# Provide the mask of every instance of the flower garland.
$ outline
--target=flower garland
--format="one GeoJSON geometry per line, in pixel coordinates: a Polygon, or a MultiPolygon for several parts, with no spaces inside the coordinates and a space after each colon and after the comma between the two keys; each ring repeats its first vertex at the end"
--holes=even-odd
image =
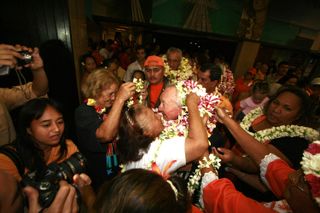
{"type": "Polygon", "coordinates": [[[208,134],[210,135],[215,127],[217,121],[213,115],[215,111],[214,107],[220,103],[220,95],[217,91],[215,94],[207,94],[205,88],[196,82],[192,80],[187,80],[185,81],[181,81],[176,84],[176,87],[178,91],[179,96],[181,99],[182,109],[180,114],[176,120],[167,121],[163,119],[164,129],[160,135],[159,138],[163,140],[177,136],[187,136],[188,132],[188,110],[186,106],[186,98],[188,94],[192,92],[196,94],[200,97],[200,102],[198,106],[201,117],[207,114],[209,118],[206,125],[208,134]]]}
{"type": "Polygon", "coordinates": [[[310,185],[311,189],[311,194],[318,204],[320,207],[320,141],[314,141],[314,142],[310,144],[308,148],[304,151],[301,163],[303,171],[305,175],[304,177],[307,183],[310,185]]]}
{"type": "Polygon", "coordinates": [[[221,77],[220,83],[218,84],[217,88],[220,93],[225,96],[230,96],[233,94],[235,86],[234,78],[233,73],[230,69],[228,69],[226,65],[219,65],[222,66],[223,71],[221,77]]]}
{"type": "MultiPolygon", "coordinates": [[[[135,83],[136,90],[135,88],[136,93],[138,93],[139,94],[138,99],[138,103],[141,104],[142,104],[143,100],[143,98],[141,94],[141,92],[144,88],[144,81],[141,79],[134,78],[133,81],[134,85],[135,83]]],[[[131,96],[127,102],[127,107],[129,108],[134,104],[134,100],[131,96]]]]}
{"type": "Polygon", "coordinates": [[[241,127],[256,139],[261,142],[269,141],[277,138],[288,137],[299,137],[304,138],[310,141],[313,141],[319,138],[319,132],[311,128],[295,125],[283,125],[270,128],[258,131],[255,133],[250,132],[249,129],[251,125],[251,124],[254,120],[262,115],[263,115],[263,111],[261,107],[258,107],[258,108],[251,110],[244,118],[240,124],[241,127]]]}
{"type": "Polygon", "coordinates": [[[96,106],[96,100],[89,98],[87,99],[85,99],[84,102],[86,105],[94,107],[95,111],[100,115],[101,115],[106,112],[106,109],[104,107],[96,106]]]}
{"type": "Polygon", "coordinates": [[[203,161],[199,161],[199,164],[197,168],[194,172],[190,177],[187,186],[188,184],[188,190],[191,195],[193,194],[195,189],[199,186],[201,177],[201,169],[208,168],[210,168],[210,166],[214,167],[217,171],[220,168],[221,164],[220,165],[221,159],[216,156],[212,154],[210,154],[208,158],[209,158],[208,160],[205,156],[202,160],[203,161]]]}
{"type": "Polygon", "coordinates": [[[183,57],[182,58],[180,65],[177,70],[174,70],[169,67],[168,62],[166,55],[163,55],[162,58],[164,61],[164,70],[165,68],[164,76],[168,78],[169,79],[171,83],[177,83],[178,81],[187,80],[191,78],[193,74],[193,69],[189,62],[189,61],[187,58],[183,57]]]}

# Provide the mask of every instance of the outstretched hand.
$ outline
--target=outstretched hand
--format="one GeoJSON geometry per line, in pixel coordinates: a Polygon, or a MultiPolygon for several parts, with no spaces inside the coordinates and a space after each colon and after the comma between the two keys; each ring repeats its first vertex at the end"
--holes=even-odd
{"type": "Polygon", "coordinates": [[[217,156],[223,161],[221,162],[228,163],[229,163],[233,161],[235,156],[235,154],[231,150],[224,148],[218,147],[220,148],[213,148],[213,153],[217,156]]]}
{"type": "Polygon", "coordinates": [[[215,107],[216,112],[216,116],[217,120],[221,123],[224,123],[225,119],[229,117],[230,118],[232,116],[230,112],[227,110],[223,108],[217,107],[215,107]]]}

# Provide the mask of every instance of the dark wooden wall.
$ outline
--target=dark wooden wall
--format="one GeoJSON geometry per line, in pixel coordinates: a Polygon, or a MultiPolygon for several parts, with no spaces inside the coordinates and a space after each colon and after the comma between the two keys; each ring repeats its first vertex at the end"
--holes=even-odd
{"type": "MultiPolygon", "coordinates": [[[[49,81],[49,97],[56,99],[63,104],[66,111],[66,122],[69,123],[70,129],[73,130],[73,113],[75,108],[79,103],[75,73],[74,63],[72,53],[72,49],[70,25],[68,10],[68,0],[11,0],[9,1],[2,1],[0,5],[0,43],[21,44],[32,47],[36,46],[40,48],[40,53],[44,61],[47,74],[49,81]]],[[[14,72],[10,72],[10,76],[0,77],[1,86],[8,86],[17,84],[17,78],[14,72]]],[[[30,81],[30,71],[25,70],[26,76],[30,81]]]]}

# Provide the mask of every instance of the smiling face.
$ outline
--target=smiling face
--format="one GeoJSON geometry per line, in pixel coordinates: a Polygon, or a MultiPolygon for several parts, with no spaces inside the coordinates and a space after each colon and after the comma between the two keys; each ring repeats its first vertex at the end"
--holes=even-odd
{"type": "Polygon", "coordinates": [[[164,127],[161,120],[160,115],[155,113],[151,109],[147,107],[143,107],[142,112],[137,115],[136,116],[136,120],[138,124],[143,131],[144,135],[151,137],[155,137],[159,136],[162,131],[164,127]]]}
{"type": "Polygon", "coordinates": [[[108,108],[112,106],[115,99],[118,88],[119,88],[117,84],[111,84],[111,86],[107,86],[103,89],[95,100],[96,100],[97,104],[97,106],[99,106],[103,108],[108,108]]]}
{"type": "Polygon", "coordinates": [[[212,93],[214,92],[216,87],[218,83],[218,81],[216,80],[211,80],[210,75],[210,70],[207,70],[203,72],[201,71],[199,71],[197,75],[198,77],[198,83],[199,83],[205,88],[206,88],[207,93],[212,93]]]}
{"type": "Polygon", "coordinates": [[[178,104],[177,95],[177,91],[175,87],[167,87],[163,92],[160,97],[161,104],[159,106],[159,110],[163,115],[166,120],[176,120],[178,117],[181,111],[181,107],[178,104]]]}
{"type": "Polygon", "coordinates": [[[44,150],[49,147],[57,146],[59,143],[65,128],[64,121],[62,114],[55,109],[51,106],[47,106],[44,111],[44,112],[40,118],[32,120],[32,121],[30,125],[27,129],[28,133],[35,142],[40,149],[44,150]]]}
{"type": "Polygon", "coordinates": [[[291,124],[299,118],[299,116],[300,110],[302,106],[300,105],[302,104],[298,96],[290,92],[283,92],[271,102],[266,113],[267,119],[272,126],[277,126],[291,124]]]}

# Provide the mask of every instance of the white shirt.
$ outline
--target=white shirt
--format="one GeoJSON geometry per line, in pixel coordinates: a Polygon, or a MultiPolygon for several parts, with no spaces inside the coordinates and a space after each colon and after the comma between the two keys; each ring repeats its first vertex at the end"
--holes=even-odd
{"type": "Polygon", "coordinates": [[[174,137],[163,141],[160,147],[159,146],[160,141],[158,140],[152,142],[147,152],[143,152],[143,157],[138,161],[127,163],[124,168],[127,170],[138,168],[147,169],[156,154],[157,154],[157,158],[155,160],[157,165],[161,171],[173,160],[177,161],[169,168],[168,173],[172,173],[181,167],[186,165],[185,144],[185,137],[174,137]]]}

